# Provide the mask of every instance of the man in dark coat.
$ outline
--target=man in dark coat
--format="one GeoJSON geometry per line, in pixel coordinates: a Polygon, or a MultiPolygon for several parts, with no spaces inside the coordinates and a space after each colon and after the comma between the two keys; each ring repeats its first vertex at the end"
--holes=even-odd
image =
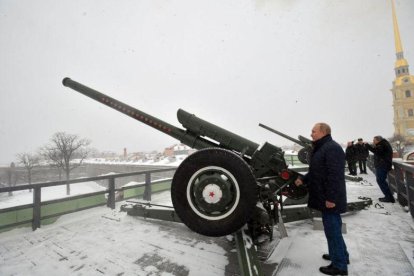
{"type": "Polygon", "coordinates": [[[390,202],[394,204],[395,200],[387,182],[387,176],[388,172],[392,169],[392,162],[393,150],[390,144],[387,140],[380,136],[375,136],[373,139],[373,145],[367,144],[366,142],[365,146],[369,151],[373,152],[374,156],[374,163],[376,178],[376,180],[380,188],[384,195],[384,197],[379,199],[379,201],[384,202],[390,202]]]}
{"type": "Polygon", "coordinates": [[[346,212],[347,202],[345,180],[344,172],[345,168],[345,155],[341,146],[332,139],[330,126],[325,123],[316,123],[312,130],[313,150],[308,173],[302,178],[298,178],[295,182],[296,185],[306,184],[308,186],[309,194],[308,206],[322,212],[322,220],[324,227],[325,235],[327,239],[329,254],[325,254],[321,257],[332,262],[329,266],[320,267],[320,271],[325,274],[332,275],[347,275],[347,265],[349,262],[349,255],[342,234],[342,220],[340,214],[346,212]]]}
{"type": "Polygon", "coordinates": [[[357,154],[356,149],[353,141],[349,142],[348,141],[347,147],[345,151],[345,155],[348,166],[350,176],[351,175],[357,176],[357,166],[356,168],[357,154]]]}
{"type": "Polygon", "coordinates": [[[366,167],[366,162],[369,155],[369,151],[368,150],[364,145],[363,139],[362,138],[358,138],[358,142],[355,146],[356,153],[359,164],[360,174],[367,174],[366,167]]]}

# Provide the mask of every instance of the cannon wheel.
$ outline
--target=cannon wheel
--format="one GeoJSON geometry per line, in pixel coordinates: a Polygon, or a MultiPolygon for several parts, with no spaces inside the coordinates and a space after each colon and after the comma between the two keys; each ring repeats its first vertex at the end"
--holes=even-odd
{"type": "Polygon", "coordinates": [[[298,157],[299,161],[305,164],[310,164],[310,161],[312,152],[312,148],[305,147],[305,148],[300,149],[298,153],[298,157]]]}
{"type": "Polygon", "coordinates": [[[246,223],[253,213],[257,200],[257,187],[255,178],[249,166],[241,157],[230,151],[218,148],[210,148],[197,151],[185,159],[177,169],[173,178],[171,190],[172,202],[176,212],[180,218],[189,228],[198,233],[208,236],[222,236],[234,233],[246,223]]]}

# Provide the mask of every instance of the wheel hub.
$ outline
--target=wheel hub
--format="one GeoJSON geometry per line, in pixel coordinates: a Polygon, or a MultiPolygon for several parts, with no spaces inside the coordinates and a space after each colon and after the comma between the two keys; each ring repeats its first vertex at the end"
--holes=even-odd
{"type": "Polygon", "coordinates": [[[205,218],[212,219],[214,220],[228,216],[234,209],[237,205],[240,196],[237,183],[233,175],[223,168],[210,166],[202,169],[195,173],[189,182],[187,193],[190,205],[196,213],[205,218]]]}
{"type": "Polygon", "coordinates": [[[223,194],[219,186],[215,184],[208,184],[204,189],[202,193],[203,197],[206,202],[210,204],[214,204],[220,201],[223,195],[223,194]]]}

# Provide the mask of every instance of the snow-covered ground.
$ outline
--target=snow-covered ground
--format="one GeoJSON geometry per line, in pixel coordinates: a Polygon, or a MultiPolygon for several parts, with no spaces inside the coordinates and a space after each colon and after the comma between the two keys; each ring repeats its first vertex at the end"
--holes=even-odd
{"type": "MultiPolygon", "coordinates": [[[[54,224],[45,226],[33,232],[28,228],[21,228],[0,234],[0,275],[164,275],[234,275],[238,274],[231,237],[213,238],[205,237],[192,232],[182,224],[132,217],[119,212],[119,203],[114,211],[104,206],[63,216],[54,224]]],[[[346,224],[347,232],[344,236],[350,253],[349,275],[414,275],[414,225],[412,216],[397,204],[378,204],[377,199],[381,194],[375,182],[375,177],[371,174],[363,175],[364,181],[356,183],[347,183],[349,201],[355,199],[359,196],[372,197],[375,203],[370,208],[354,213],[344,215],[343,220],[346,224]]],[[[267,262],[269,264],[278,264],[273,272],[280,276],[303,275],[320,275],[318,267],[330,264],[321,258],[322,254],[328,252],[323,231],[313,229],[312,220],[305,220],[286,224],[289,237],[281,239],[276,249],[267,262]]],[[[153,201],[162,204],[170,204],[170,196],[167,191],[153,197],[153,201]]]]}

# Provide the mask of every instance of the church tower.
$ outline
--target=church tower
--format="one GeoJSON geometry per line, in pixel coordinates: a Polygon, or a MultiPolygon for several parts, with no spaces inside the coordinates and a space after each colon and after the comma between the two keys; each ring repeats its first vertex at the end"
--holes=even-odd
{"type": "Polygon", "coordinates": [[[412,142],[414,142],[414,76],[409,74],[409,66],[407,61],[404,57],[403,50],[398,25],[395,9],[394,0],[391,0],[394,33],[396,54],[395,68],[394,68],[396,76],[391,90],[393,97],[394,121],[394,134],[399,135],[412,142]]]}

